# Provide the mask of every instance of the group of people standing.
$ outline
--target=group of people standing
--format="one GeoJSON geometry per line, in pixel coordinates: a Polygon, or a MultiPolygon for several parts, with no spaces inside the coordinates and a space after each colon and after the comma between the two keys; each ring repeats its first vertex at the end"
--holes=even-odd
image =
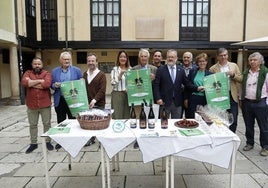
{"type": "MultiPolygon", "coordinates": [[[[181,65],[177,64],[178,56],[176,50],[171,49],[167,51],[165,64],[162,64],[163,58],[161,50],[156,50],[152,55],[153,62],[149,63],[150,57],[150,52],[146,49],[141,49],[138,54],[139,64],[133,67],[130,66],[129,58],[127,52],[124,50],[119,51],[116,62],[116,66],[111,70],[111,84],[113,88],[111,95],[111,106],[114,110],[113,119],[128,119],[130,115],[130,109],[127,96],[127,89],[126,72],[130,70],[146,69],[150,69],[151,74],[152,88],[155,103],[161,105],[160,112],[163,105],[171,118],[178,119],[183,117],[188,118],[194,118],[197,105],[207,105],[203,80],[205,76],[219,72],[226,72],[229,78],[230,109],[227,110],[234,116],[234,121],[230,128],[235,134],[237,127],[237,119],[239,106],[241,107],[246,129],[246,145],[243,150],[248,151],[254,148],[254,124],[256,118],[260,131],[260,142],[261,148],[260,155],[264,156],[268,155],[268,82],[268,70],[264,65],[264,58],[260,53],[256,52],[250,55],[248,59],[250,67],[241,73],[236,63],[228,61],[228,51],[224,48],[219,48],[216,53],[217,59],[217,63],[207,69],[208,55],[205,53],[198,54],[195,59],[195,63],[193,63],[193,56],[191,52],[185,52],[182,57],[183,61],[181,65]]],[[[29,153],[37,148],[37,125],[39,113],[41,115],[44,126],[44,131],[48,130],[50,126],[51,110],[50,88],[54,89],[54,105],[57,116],[57,122],[59,123],[65,120],[67,115],[70,120],[74,118],[71,114],[69,109],[61,93],[60,88],[61,82],[81,79],[85,79],[86,83],[89,105],[90,108],[95,107],[104,108],[105,104],[106,80],[105,74],[97,68],[98,58],[96,54],[89,54],[87,57],[88,70],[82,74],[80,69],[71,65],[71,55],[67,52],[63,52],[60,56],[61,66],[54,68],[51,75],[48,71],[43,70],[43,64],[41,59],[35,58],[32,63],[32,70],[26,71],[22,79],[23,86],[27,88],[27,98],[26,103],[28,108],[27,112],[30,126],[31,140],[31,144],[25,153],[29,153]],[[40,102],[42,95],[42,100],[47,102],[40,102]]],[[[47,142],[48,151],[53,149],[53,148],[48,137],[47,142]]],[[[139,108],[135,108],[136,114],[139,114],[139,108]]],[[[58,149],[62,146],[57,144],[55,148],[58,149]]],[[[90,141],[94,144],[94,138],[90,141]]]]}
{"type": "MultiPolygon", "coordinates": [[[[59,61],[61,65],[53,69],[51,73],[43,69],[43,61],[39,58],[34,58],[32,62],[32,70],[27,70],[22,77],[22,84],[26,89],[26,98],[27,112],[29,124],[31,144],[26,151],[26,153],[30,153],[38,148],[37,140],[38,130],[38,123],[39,115],[41,115],[45,133],[51,126],[51,89],[53,90],[54,102],[54,107],[56,112],[58,125],[68,117],[68,119],[75,119],[72,114],[66,102],[60,89],[62,82],[84,79],[86,83],[86,87],[89,105],[89,108],[97,107],[100,108],[104,108],[105,104],[106,81],[106,77],[104,73],[98,69],[98,58],[96,54],[92,53],[87,56],[87,60],[88,70],[83,73],[80,68],[72,65],[72,58],[70,52],[62,52],[59,57],[59,61]]],[[[50,138],[47,138],[46,145],[48,150],[53,150],[54,146],[50,142],[50,138]]],[[[56,144],[55,149],[60,149],[62,145],[56,144]]],[[[87,145],[94,143],[94,136],[87,145]]]]}
{"type": "MultiPolygon", "coordinates": [[[[229,89],[230,107],[227,111],[233,115],[234,120],[229,129],[236,134],[239,105],[241,107],[246,129],[246,145],[242,150],[247,151],[252,149],[254,145],[254,124],[256,118],[260,131],[260,142],[261,148],[260,155],[264,156],[268,156],[268,98],[268,78],[267,69],[264,65],[264,60],[262,55],[258,52],[251,54],[248,59],[249,63],[249,68],[245,70],[242,75],[237,64],[229,61],[228,50],[224,48],[219,48],[216,53],[217,58],[217,62],[209,68],[207,67],[208,61],[208,55],[205,53],[198,54],[195,59],[195,63],[193,63],[193,56],[191,52],[185,52],[182,57],[183,62],[180,66],[177,63],[178,58],[176,50],[171,49],[167,51],[166,58],[166,63],[162,65],[162,54],[161,50],[156,50],[153,54],[153,62],[149,64],[150,55],[149,51],[145,49],[141,49],[138,56],[140,64],[132,68],[133,69],[150,69],[151,74],[152,86],[155,103],[160,104],[160,109],[164,105],[170,117],[175,119],[182,118],[184,113],[185,118],[194,118],[197,105],[207,105],[203,80],[205,76],[220,72],[225,72],[229,78],[229,89]]],[[[126,82],[126,71],[131,69],[129,62],[126,51],[120,51],[118,55],[116,67],[111,71],[111,82],[113,86],[112,99],[112,107],[115,111],[114,118],[119,119],[129,119],[129,109],[127,97],[126,82]],[[119,99],[117,96],[121,96],[119,99]]]]}

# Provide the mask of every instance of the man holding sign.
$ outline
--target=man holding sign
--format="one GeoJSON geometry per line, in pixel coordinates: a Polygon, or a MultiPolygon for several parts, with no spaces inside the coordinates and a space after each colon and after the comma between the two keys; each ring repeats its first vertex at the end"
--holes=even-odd
{"type": "Polygon", "coordinates": [[[234,132],[235,134],[237,126],[238,106],[238,89],[239,85],[238,84],[242,82],[242,76],[240,71],[239,68],[236,63],[230,62],[228,60],[228,53],[227,49],[223,48],[219,48],[217,51],[217,60],[218,62],[209,69],[209,71],[214,73],[221,72],[226,72],[226,73],[229,78],[229,83],[230,89],[229,87],[230,101],[230,109],[228,109],[229,112],[233,114],[234,120],[233,124],[230,126],[230,130],[234,132]]]}

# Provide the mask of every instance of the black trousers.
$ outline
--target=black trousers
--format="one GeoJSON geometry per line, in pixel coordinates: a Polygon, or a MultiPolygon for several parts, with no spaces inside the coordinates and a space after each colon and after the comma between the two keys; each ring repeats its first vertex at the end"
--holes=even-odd
{"type": "Polygon", "coordinates": [[[56,108],[55,106],[55,110],[57,115],[57,122],[58,124],[65,120],[68,115],[68,119],[75,119],[75,117],[73,117],[65,100],[63,96],[62,97],[61,95],[59,104],[56,108]]]}
{"type": "Polygon", "coordinates": [[[245,99],[242,104],[242,112],[246,128],[246,133],[245,135],[247,140],[246,143],[253,146],[254,144],[254,136],[255,130],[254,125],[256,119],[260,132],[260,137],[259,135],[260,143],[261,147],[267,149],[268,149],[268,115],[267,117],[268,111],[268,107],[266,103],[266,98],[262,98],[259,102],[255,102],[245,99]]]}

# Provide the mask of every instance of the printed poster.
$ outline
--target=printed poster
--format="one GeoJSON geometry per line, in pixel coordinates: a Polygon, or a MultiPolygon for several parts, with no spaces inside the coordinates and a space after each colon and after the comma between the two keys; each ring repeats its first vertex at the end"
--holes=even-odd
{"type": "Polygon", "coordinates": [[[152,83],[150,75],[151,74],[150,69],[141,69],[139,70],[132,70],[128,71],[126,75],[127,83],[127,88],[128,102],[130,107],[133,102],[134,104],[134,106],[141,105],[141,103],[145,103],[145,102],[149,105],[151,99],[153,101],[152,87],[152,83]]]}
{"type": "Polygon", "coordinates": [[[229,87],[229,79],[228,75],[224,72],[220,72],[222,73],[217,73],[210,75],[206,76],[203,81],[204,81],[205,93],[208,105],[219,108],[223,110],[230,109],[229,87]]]}
{"type": "Polygon", "coordinates": [[[61,91],[71,112],[74,117],[76,117],[79,112],[84,111],[89,109],[89,107],[87,93],[84,79],[79,79],[81,80],[76,80],[72,81],[64,82],[61,83],[61,91]]]}

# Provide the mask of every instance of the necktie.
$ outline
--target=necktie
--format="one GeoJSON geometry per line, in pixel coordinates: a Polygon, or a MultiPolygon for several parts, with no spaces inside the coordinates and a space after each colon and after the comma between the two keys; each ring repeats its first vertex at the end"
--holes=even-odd
{"type": "Polygon", "coordinates": [[[174,84],[175,79],[174,72],[174,66],[169,67],[171,68],[171,75],[172,81],[174,84]]]}

